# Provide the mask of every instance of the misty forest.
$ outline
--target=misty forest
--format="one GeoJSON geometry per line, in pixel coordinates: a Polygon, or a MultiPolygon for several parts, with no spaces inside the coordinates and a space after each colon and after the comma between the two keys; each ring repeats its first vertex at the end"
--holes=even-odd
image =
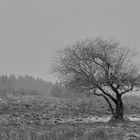
{"type": "Polygon", "coordinates": [[[51,68],[51,72],[56,74],[58,78],[58,82],[45,81],[40,78],[35,78],[29,75],[20,76],[10,75],[0,75],[0,139],[3,140],[121,140],[140,139],[140,99],[139,92],[140,84],[139,65],[135,64],[134,57],[135,59],[136,53],[132,50],[121,45],[121,43],[112,39],[104,39],[100,37],[93,39],[87,39],[82,41],[78,41],[61,49],[58,50],[54,57],[53,65],[51,68]]]}

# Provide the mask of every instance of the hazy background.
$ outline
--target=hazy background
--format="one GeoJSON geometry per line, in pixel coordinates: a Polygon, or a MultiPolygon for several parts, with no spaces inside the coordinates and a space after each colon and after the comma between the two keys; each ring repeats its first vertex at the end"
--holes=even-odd
{"type": "MultiPolygon", "coordinates": [[[[75,41],[89,37],[95,37],[101,35],[104,37],[112,37],[117,40],[119,40],[124,44],[136,49],[140,51],[140,0],[0,0],[0,74],[9,74],[14,73],[17,77],[20,73],[20,75],[28,74],[37,77],[39,77],[45,80],[55,81],[55,77],[49,73],[49,69],[55,49],[70,44],[75,41]]],[[[136,60],[138,63],[140,58],[140,53],[136,60]]]]}

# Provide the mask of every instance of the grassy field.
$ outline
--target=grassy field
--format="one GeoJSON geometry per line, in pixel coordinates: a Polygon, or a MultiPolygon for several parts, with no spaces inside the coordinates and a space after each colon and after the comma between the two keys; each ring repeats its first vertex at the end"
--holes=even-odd
{"type": "Polygon", "coordinates": [[[140,135],[140,123],[136,123],[136,124],[129,123],[121,125],[113,125],[105,123],[94,123],[86,124],[79,123],[75,124],[64,124],[48,125],[44,127],[40,126],[39,128],[39,126],[35,128],[31,127],[32,128],[24,126],[20,127],[9,126],[9,127],[4,126],[0,128],[0,138],[3,140],[9,139],[10,140],[122,140],[122,139],[126,134],[127,133],[132,133],[132,132],[140,135]]]}
{"type": "MultiPolygon", "coordinates": [[[[134,135],[140,135],[140,122],[126,122],[123,124],[113,124],[100,122],[96,123],[85,123],[81,122],[69,123],[59,123],[54,121],[57,119],[64,118],[73,118],[93,116],[99,116],[110,115],[109,108],[103,100],[98,98],[88,99],[48,99],[36,96],[10,96],[6,97],[2,97],[2,99],[0,102],[0,140],[122,140],[127,134],[132,133],[137,133],[134,135]]],[[[140,107],[140,98],[136,97],[124,97],[125,105],[125,114],[135,114],[139,115],[140,107]]]]}

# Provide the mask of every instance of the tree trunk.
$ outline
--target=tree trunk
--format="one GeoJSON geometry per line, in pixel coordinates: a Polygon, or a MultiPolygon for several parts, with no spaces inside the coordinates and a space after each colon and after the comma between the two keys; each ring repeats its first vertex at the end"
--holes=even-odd
{"type": "Polygon", "coordinates": [[[113,115],[112,113],[112,119],[115,121],[124,121],[124,115],[123,117],[124,113],[124,107],[123,102],[121,96],[122,95],[117,95],[117,101],[115,111],[113,115]]]}
{"type": "Polygon", "coordinates": [[[109,99],[104,95],[101,96],[104,97],[104,98],[108,104],[111,112],[112,113],[112,117],[110,121],[116,122],[120,121],[124,121],[124,107],[122,99],[122,95],[121,94],[117,94],[116,99],[115,103],[114,101],[115,105],[115,110],[113,107],[109,99]]]}

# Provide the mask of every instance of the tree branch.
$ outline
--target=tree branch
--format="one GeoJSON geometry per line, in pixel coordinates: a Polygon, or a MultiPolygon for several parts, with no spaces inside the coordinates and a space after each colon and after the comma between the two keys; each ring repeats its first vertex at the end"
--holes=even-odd
{"type": "Polygon", "coordinates": [[[111,103],[107,97],[103,95],[104,98],[108,104],[110,108],[113,115],[114,115],[114,110],[111,103]]]}
{"type": "Polygon", "coordinates": [[[116,105],[117,101],[111,94],[110,94],[106,92],[99,86],[98,87],[98,88],[101,92],[102,90],[102,93],[109,97],[110,97],[110,98],[116,105]]]}
{"type": "Polygon", "coordinates": [[[113,84],[110,84],[111,89],[118,95],[119,95],[119,91],[117,90],[118,89],[114,87],[113,84]]]}
{"type": "Polygon", "coordinates": [[[101,96],[105,99],[108,104],[111,111],[114,116],[114,108],[113,108],[111,103],[107,97],[101,93],[99,94],[95,92],[97,91],[94,91],[94,95],[101,96]]]}
{"type": "Polygon", "coordinates": [[[132,85],[130,86],[132,87],[122,92],[121,91],[121,95],[122,95],[130,91],[132,91],[134,86],[132,85]]]}

